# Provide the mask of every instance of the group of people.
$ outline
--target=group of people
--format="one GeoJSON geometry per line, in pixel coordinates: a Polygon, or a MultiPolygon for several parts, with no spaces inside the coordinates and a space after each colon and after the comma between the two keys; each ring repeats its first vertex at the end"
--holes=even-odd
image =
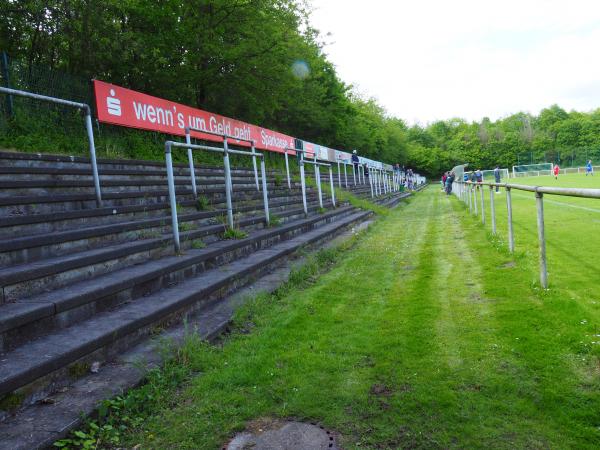
{"type": "MultiPolygon", "coordinates": [[[[446,171],[442,176],[441,181],[442,187],[442,191],[449,195],[452,193],[452,183],[455,181],[456,175],[454,171],[446,171]]],[[[466,182],[470,181],[471,183],[475,183],[479,185],[483,183],[483,172],[479,169],[469,172],[464,172],[463,177],[463,181],[466,182]]],[[[496,183],[501,183],[501,171],[498,165],[494,170],[494,178],[496,183]]],[[[499,193],[499,188],[500,187],[496,186],[496,193],[499,193]]]]}
{"type": "Polygon", "coordinates": [[[452,191],[452,185],[456,177],[455,172],[453,171],[446,171],[442,176],[441,182],[442,184],[442,191],[447,193],[445,194],[450,195],[452,191]]]}
{"type": "MultiPolygon", "coordinates": [[[[401,186],[408,190],[412,190],[416,188],[417,184],[415,174],[411,168],[406,168],[398,163],[393,165],[393,169],[401,186]]],[[[353,150],[351,159],[356,176],[359,173],[360,159],[357,153],[357,150],[353,150]]],[[[364,163],[363,168],[364,177],[369,178],[369,172],[368,165],[364,163]]]]}

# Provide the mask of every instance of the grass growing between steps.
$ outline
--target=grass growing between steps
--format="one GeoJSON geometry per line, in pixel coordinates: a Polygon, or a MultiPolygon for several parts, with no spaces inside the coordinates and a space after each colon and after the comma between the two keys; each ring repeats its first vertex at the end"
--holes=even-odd
{"type": "Polygon", "coordinates": [[[218,346],[201,345],[190,349],[185,361],[187,373],[198,373],[170,391],[139,423],[125,429],[120,443],[126,447],[216,449],[250,420],[268,416],[314,421],[340,433],[342,448],[597,448],[600,437],[600,351],[587,343],[589,335],[600,334],[600,310],[564,294],[590,286],[568,285],[541,292],[531,284],[531,268],[524,254],[513,258],[487,234],[477,221],[467,217],[461,204],[431,187],[375,224],[351,251],[321,258],[334,269],[318,277],[320,271],[309,269],[275,295],[258,297],[237,313],[234,331],[218,346]]]}

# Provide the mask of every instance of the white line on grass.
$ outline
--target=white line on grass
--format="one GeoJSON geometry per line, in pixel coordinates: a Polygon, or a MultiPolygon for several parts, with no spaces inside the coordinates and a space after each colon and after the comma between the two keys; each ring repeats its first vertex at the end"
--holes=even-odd
{"type": "MultiPolygon", "coordinates": [[[[568,203],[553,200],[549,200],[546,195],[544,198],[544,203],[548,203],[574,208],[588,211],[593,212],[600,213],[600,209],[592,208],[581,206],[575,205],[568,203]]],[[[531,200],[535,200],[535,197],[533,195],[529,195],[517,193],[516,194],[513,189],[513,195],[518,197],[527,198],[531,200]]]]}

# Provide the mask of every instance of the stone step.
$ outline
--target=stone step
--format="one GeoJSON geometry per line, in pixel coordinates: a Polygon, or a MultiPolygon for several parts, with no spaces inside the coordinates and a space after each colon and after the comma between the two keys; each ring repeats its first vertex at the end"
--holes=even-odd
{"type": "MultiPolygon", "coordinates": [[[[12,301],[32,295],[44,290],[57,289],[76,281],[87,279],[133,264],[138,264],[149,259],[157,258],[172,253],[172,235],[170,231],[157,237],[150,237],[136,241],[129,241],[75,253],[43,259],[33,262],[0,269],[0,284],[3,298],[0,302],[12,301]]],[[[219,239],[219,235],[225,231],[225,224],[219,223],[179,232],[183,248],[191,246],[194,240],[201,239],[209,241],[219,239]]],[[[236,223],[236,227],[245,230],[260,228],[266,224],[264,215],[245,217],[236,223]]],[[[304,211],[300,208],[294,210],[290,209],[278,214],[283,218],[293,219],[304,215],[304,211]]]]}
{"type": "Polygon", "coordinates": [[[206,271],[171,288],[163,289],[136,301],[126,303],[113,310],[98,313],[89,319],[30,342],[2,356],[3,363],[0,367],[0,396],[18,391],[25,404],[31,403],[68,382],[68,368],[74,364],[88,364],[92,361],[105,361],[144,338],[157,326],[183,320],[186,314],[209,304],[240,287],[254,277],[271,269],[277,262],[306,245],[333,235],[336,231],[367,218],[371,212],[363,211],[353,213],[341,219],[302,234],[266,249],[260,250],[216,269],[206,271]]]}
{"type": "MultiPolygon", "coordinates": [[[[92,175],[91,170],[87,169],[67,167],[66,168],[56,167],[29,167],[8,166],[4,167],[0,167],[0,180],[13,179],[91,179],[92,175]]],[[[140,177],[162,179],[167,177],[166,168],[160,168],[134,169],[105,169],[99,170],[100,180],[126,177],[134,179],[140,177]]],[[[224,171],[216,168],[208,169],[204,169],[200,166],[195,168],[196,179],[224,179],[224,171]]],[[[232,169],[232,179],[256,180],[252,169],[232,169]]],[[[174,177],[190,179],[190,172],[188,168],[174,168],[174,177]]],[[[272,176],[279,172],[271,170],[267,172],[267,176],[272,176]]],[[[259,179],[261,174],[259,169],[258,173],[259,179]]]]}
{"type": "MultiPolygon", "coordinates": [[[[92,180],[12,180],[0,181],[0,198],[9,198],[15,196],[28,196],[59,195],[77,190],[77,192],[83,194],[94,195],[94,184],[92,180]]],[[[149,191],[167,189],[168,185],[166,179],[161,180],[143,179],[134,180],[126,179],[119,179],[115,180],[105,180],[101,182],[103,198],[107,193],[149,191]]],[[[202,193],[211,190],[224,190],[224,179],[216,179],[212,180],[198,179],[196,183],[198,192],[202,193]]],[[[232,183],[234,191],[241,189],[247,190],[252,189],[257,190],[253,179],[233,179],[232,183]]],[[[191,188],[191,180],[179,178],[174,181],[175,186],[185,186],[191,188]]],[[[278,186],[273,180],[268,180],[266,189],[270,190],[278,186]]],[[[295,182],[293,187],[300,188],[295,182]]]]}
{"type": "MultiPolygon", "coordinates": [[[[92,249],[125,241],[131,242],[159,236],[171,232],[171,218],[169,209],[161,217],[145,218],[102,225],[95,225],[89,222],[82,227],[72,228],[62,231],[45,232],[41,234],[26,235],[22,229],[23,237],[10,237],[0,238],[0,268],[28,263],[50,257],[59,256],[92,249]]],[[[195,229],[220,223],[226,214],[226,210],[220,210],[186,212],[180,211],[178,215],[179,223],[183,230],[187,227],[195,229]]],[[[270,202],[270,213],[285,218],[289,209],[293,210],[301,207],[301,200],[297,199],[293,202],[270,202]]],[[[241,220],[251,216],[261,216],[264,212],[263,202],[244,207],[234,209],[237,220],[241,220]]],[[[311,194],[307,199],[310,206],[316,206],[316,196],[311,194]]]]}
{"type": "MultiPolygon", "coordinates": [[[[91,175],[91,166],[90,159],[85,157],[34,153],[27,153],[4,151],[0,151],[0,157],[3,167],[15,167],[48,168],[60,169],[64,168],[81,169],[85,169],[89,170],[91,175]]],[[[165,170],[165,163],[164,159],[160,161],[125,159],[115,159],[97,158],[97,165],[100,174],[104,170],[165,170]]],[[[219,173],[223,174],[223,166],[205,165],[200,162],[197,166],[203,171],[219,173]]],[[[250,165],[246,167],[232,167],[232,174],[240,173],[247,174],[254,173],[250,165]]],[[[187,162],[185,163],[174,163],[174,170],[181,170],[185,171],[189,170],[189,166],[187,162]]],[[[267,169],[267,173],[274,173],[273,169],[267,169]]],[[[249,158],[248,162],[251,163],[249,158]]]]}
{"type": "MultiPolygon", "coordinates": [[[[157,217],[170,217],[170,207],[168,202],[160,203],[60,211],[42,214],[23,214],[4,217],[0,224],[0,238],[12,237],[17,233],[21,235],[29,235],[63,231],[75,228],[96,225],[104,225],[127,221],[157,217]]],[[[239,196],[235,192],[232,198],[234,212],[245,212],[262,207],[263,201],[262,192],[256,192],[245,196],[239,196]]],[[[297,189],[283,190],[269,191],[269,204],[275,207],[279,205],[301,202],[301,191],[297,189]]],[[[209,215],[218,214],[225,209],[225,198],[215,198],[208,206],[209,210],[203,211],[209,215]]],[[[180,213],[191,213],[197,211],[199,204],[194,199],[179,201],[180,213]]],[[[306,196],[310,201],[316,194],[309,188],[306,196]]]]}
{"type": "Polygon", "coordinates": [[[0,351],[7,351],[51,329],[64,327],[84,319],[95,313],[135,299],[199,273],[289,238],[318,226],[343,217],[353,212],[353,208],[346,207],[324,214],[312,214],[309,218],[296,220],[274,228],[261,229],[250,234],[247,238],[235,240],[216,241],[201,249],[188,248],[183,254],[175,256],[171,255],[141,264],[131,266],[88,280],[66,286],[59,290],[45,292],[13,302],[0,305],[0,334],[3,345],[0,351]]]}
{"type": "MultiPolygon", "coordinates": [[[[0,215],[13,216],[50,213],[65,211],[97,208],[94,194],[91,190],[89,193],[80,193],[13,196],[0,198],[0,215]]],[[[103,207],[129,206],[133,205],[163,203],[168,201],[168,191],[166,187],[161,189],[119,192],[103,192],[103,207]]],[[[223,185],[216,188],[198,188],[198,195],[206,197],[213,203],[225,197],[223,185]]],[[[177,202],[194,199],[192,189],[187,187],[176,187],[177,202]]],[[[257,193],[255,186],[241,187],[234,186],[234,194],[240,199],[245,196],[251,196],[257,193]]],[[[269,189],[269,193],[288,192],[287,187],[279,187],[269,189]]]]}

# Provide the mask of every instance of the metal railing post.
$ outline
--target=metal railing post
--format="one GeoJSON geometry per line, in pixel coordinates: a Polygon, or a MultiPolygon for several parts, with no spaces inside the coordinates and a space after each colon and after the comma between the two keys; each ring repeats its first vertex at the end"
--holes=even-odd
{"type": "Polygon", "coordinates": [[[337,169],[338,177],[338,185],[340,189],[341,187],[341,177],[340,166],[340,162],[338,158],[337,165],[338,171],[337,169]]]}
{"type": "Polygon", "coordinates": [[[364,172],[364,167],[361,163],[361,165],[359,165],[359,179],[362,179],[361,184],[365,185],[364,172]]]}
{"type": "Polygon", "coordinates": [[[490,208],[491,218],[492,234],[496,235],[496,224],[495,211],[494,194],[494,190],[493,186],[490,186],[490,208]]]}
{"type": "Polygon", "coordinates": [[[79,109],[85,114],[85,124],[89,147],[91,165],[95,191],[96,203],[98,207],[102,206],[102,199],[99,176],[98,172],[94,139],[91,117],[91,108],[86,104],[37,94],[29,92],[2,87],[0,87],[0,92],[10,96],[15,95],[58,104],[65,105],[79,109]]]}
{"type": "Polygon", "coordinates": [[[171,146],[170,142],[165,142],[165,152],[167,175],[169,198],[171,213],[173,237],[174,239],[174,247],[175,253],[180,253],[180,241],[178,225],[177,208],[176,200],[172,158],[171,151],[171,146]]]}
{"type": "Polygon", "coordinates": [[[347,172],[347,165],[345,161],[344,164],[344,173],[345,185],[346,189],[348,189],[348,185],[347,172]]]}
{"type": "MultiPolygon", "coordinates": [[[[197,198],[197,189],[195,175],[195,169],[194,165],[192,149],[188,147],[187,151],[188,155],[188,159],[190,172],[190,176],[194,198],[197,198]]],[[[186,142],[189,146],[191,143],[190,130],[187,127],[185,130],[186,142]]]]}
{"type": "Polygon", "coordinates": [[[227,137],[224,137],[223,146],[224,144],[224,161],[225,183],[226,198],[227,218],[228,225],[232,230],[234,227],[233,215],[232,200],[231,177],[227,137]]]}
{"type": "Polygon", "coordinates": [[[537,211],[537,223],[538,229],[539,249],[540,259],[539,263],[540,275],[540,284],[545,290],[548,286],[547,274],[546,253],[545,231],[544,226],[543,194],[539,192],[535,192],[537,211]]]}
{"type": "Polygon", "coordinates": [[[480,190],[481,209],[481,214],[482,224],[485,224],[485,209],[484,198],[483,185],[478,186],[480,187],[479,192],[480,190]]]}
{"type": "Polygon", "coordinates": [[[474,208],[474,212],[477,217],[478,214],[478,209],[477,194],[476,196],[477,189],[476,185],[472,185],[473,199],[474,208]]]}
{"type": "Polygon", "coordinates": [[[307,205],[306,192],[305,175],[304,166],[304,162],[302,158],[300,161],[300,176],[301,186],[303,205],[304,213],[306,217],[308,214],[307,205]]]}
{"type": "Polygon", "coordinates": [[[374,198],[374,194],[373,179],[373,172],[371,169],[369,172],[369,182],[370,186],[371,198],[374,198]]]}
{"type": "Polygon", "coordinates": [[[334,208],[336,207],[335,196],[334,186],[333,175],[333,170],[331,165],[330,164],[329,169],[330,186],[331,192],[331,196],[332,204],[334,208]]]}
{"type": "Polygon", "coordinates": [[[289,167],[288,156],[288,151],[287,146],[284,150],[285,160],[286,171],[287,177],[288,187],[291,191],[291,183],[289,167]]]}
{"type": "Polygon", "coordinates": [[[358,166],[359,165],[354,164],[354,161],[352,164],[353,168],[352,166],[353,177],[354,185],[355,186],[357,185],[356,178],[356,174],[358,166]]]}
{"type": "Polygon", "coordinates": [[[90,107],[86,105],[85,114],[85,122],[88,139],[90,155],[95,192],[96,199],[96,203],[98,207],[102,206],[102,199],[99,176],[98,171],[96,157],[95,147],[91,117],[91,112],[90,107]]]}
{"type": "MultiPolygon", "coordinates": [[[[256,185],[257,191],[260,191],[258,174],[256,158],[256,154],[254,140],[251,145],[252,160],[255,179],[255,183],[256,185]]],[[[263,158],[264,160],[264,156],[263,154],[263,158]]]]}
{"type": "Polygon", "coordinates": [[[269,226],[270,224],[270,217],[268,199],[267,183],[266,176],[266,172],[265,157],[263,153],[261,156],[261,171],[262,183],[263,197],[266,225],[269,226]]]}
{"type": "Polygon", "coordinates": [[[469,206],[469,211],[472,215],[472,187],[471,185],[467,185],[468,202],[469,206]]]}
{"type": "Polygon", "coordinates": [[[514,243],[514,238],[512,218],[512,210],[511,191],[511,187],[506,187],[507,214],[508,226],[508,231],[509,251],[513,254],[515,246],[514,243]]]}
{"type": "Polygon", "coordinates": [[[320,174],[319,165],[315,163],[315,177],[317,186],[318,196],[320,208],[323,208],[322,191],[320,179],[320,174]]]}

